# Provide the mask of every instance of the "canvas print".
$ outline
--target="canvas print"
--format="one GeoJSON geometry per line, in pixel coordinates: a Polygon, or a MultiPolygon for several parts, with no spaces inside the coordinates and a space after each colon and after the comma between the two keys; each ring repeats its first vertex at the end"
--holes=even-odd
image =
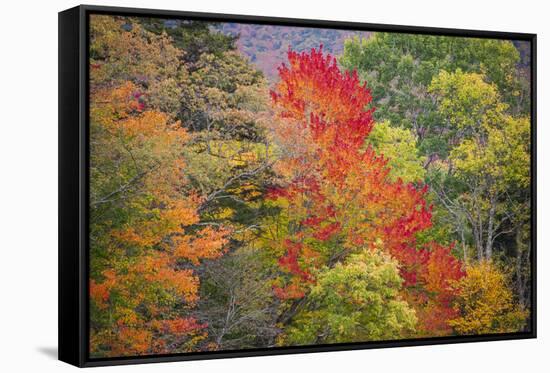
{"type": "Polygon", "coordinates": [[[524,41],[228,22],[90,14],[89,19],[89,354],[91,359],[354,343],[528,332],[531,326],[531,192],[530,43],[524,41]]]}

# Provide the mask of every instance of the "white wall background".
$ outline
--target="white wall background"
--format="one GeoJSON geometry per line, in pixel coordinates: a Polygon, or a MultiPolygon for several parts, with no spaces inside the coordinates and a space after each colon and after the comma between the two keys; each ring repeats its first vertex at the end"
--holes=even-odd
{"type": "MultiPolygon", "coordinates": [[[[56,360],[57,348],[57,12],[76,5],[77,1],[39,1],[7,0],[2,3],[0,26],[0,320],[0,372],[35,372],[68,371],[76,369],[56,360]]],[[[118,372],[163,372],[168,371],[205,372],[338,372],[342,371],[389,372],[537,372],[550,370],[550,332],[547,317],[550,268],[547,251],[550,241],[550,201],[548,191],[550,180],[550,129],[546,126],[550,112],[546,104],[550,98],[550,73],[544,68],[550,64],[550,26],[545,1],[525,0],[507,1],[456,0],[452,1],[392,0],[378,1],[366,0],[308,1],[288,0],[207,0],[195,1],[159,0],[89,1],[95,4],[196,11],[428,26],[538,33],[538,196],[539,338],[535,340],[496,342],[298,355],[117,367],[108,369],[118,372]]]]}

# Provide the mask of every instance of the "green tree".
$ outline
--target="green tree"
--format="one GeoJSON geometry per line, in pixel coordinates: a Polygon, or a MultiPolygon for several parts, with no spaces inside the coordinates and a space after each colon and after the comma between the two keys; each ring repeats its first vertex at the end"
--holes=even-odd
{"type": "Polygon", "coordinates": [[[458,69],[467,72],[483,73],[489,82],[494,83],[502,95],[504,102],[508,103],[510,113],[528,113],[529,89],[523,82],[524,78],[518,73],[519,53],[510,41],[483,39],[391,33],[376,33],[368,39],[354,39],[346,41],[344,52],[338,61],[348,70],[357,69],[362,79],[367,82],[373,93],[372,105],[376,107],[375,118],[379,120],[389,120],[393,126],[412,129],[418,139],[421,153],[431,157],[445,157],[449,152],[448,134],[437,111],[437,106],[428,88],[433,78],[442,70],[453,72],[458,69]]]}
{"type": "Polygon", "coordinates": [[[213,22],[197,21],[170,20],[155,18],[138,18],[143,27],[147,30],[158,35],[167,34],[173,41],[174,46],[183,51],[181,58],[188,68],[193,71],[195,65],[202,55],[207,54],[212,54],[216,56],[220,56],[225,52],[235,49],[236,37],[211,30],[217,25],[213,22]]]}
{"type": "Polygon", "coordinates": [[[220,219],[220,213],[225,213],[234,223],[243,224],[248,227],[255,226],[257,220],[262,214],[256,202],[262,194],[263,185],[266,181],[272,162],[272,150],[265,133],[265,124],[269,119],[268,96],[266,82],[260,73],[256,70],[242,57],[233,51],[217,56],[210,54],[203,54],[197,62],[197,67],[190,77],[193,94],[182,114],[193,138],[191,145],[186,150],[187,158],[191,164],[189,176],[193,184],[207,195],[202,213],[215,222],[220,219]]]}
{"type": "MultiPolygon", "coordinates": [[[[467,221],[471,231],[479,259],[492,259],[496,239],[500,236],[511,233],[520,226],[524,226],[518,217],[519,209],[529,206],[523,192],[528,190],[530,177],[530,151],[529,147],[530,123],[528,117],[513,117],[507,113],[507,104],[503,103],[495,85],[486,83],[481,74],[467,73],[458,70],[451,74],[443,71],[433,80],[429,90],[437,96],[438,112],[460,135],[460,140],[451,151],[447,163],[440,174],[446,180],[437,188],[440,200],[457,219],[457,224],[462,224],[467,221]]],[[[436,186],[439,181],[434,177],[432,180],[436,186]]]]}
{"type": "Polygon", "coordinates": [[[344,263],[338,263],[332,268],[325,267],[319,271],[317,283],[313,286],[307,300],[307,304],[286,330],[284,344],[297,345],[327,343],[358,342],[393,339],[402,337],[414,331],[416,320],[415,312],[400,296],[403,280],[399,277],[398,263],[381,252],[373,251],[365,251],[362,253],[349,256],[344,263]]]}
{"type": "Polygon", "coordinates": [[[375,124],[369,136],[367,142],[372,145],[377,152],[389,160],[388,164],[391,169],[389,176],[394,180],[399,178],[405,183],[422,181],[426,174],[424,167],[425,157],[419,155],[414,134],[408,129],[396,127],[392,127],[390,123],[386,121],[375,124]]]}

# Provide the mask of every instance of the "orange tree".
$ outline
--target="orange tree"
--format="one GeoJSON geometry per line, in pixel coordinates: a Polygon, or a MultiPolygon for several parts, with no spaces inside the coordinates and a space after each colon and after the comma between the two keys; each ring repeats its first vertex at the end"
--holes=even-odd
{"type": "Polygon", "coordinates": [[[431,228],[431,208],[424,199],[427,187],[388,177],[391,171],[384,154],[377,154],[366,141],[375,123],[372,117],[373,109],[366,109],[371,101],[370,91],[359,82],[356,72],[341,72],[334,58],[323,53],[322,48],[308,53],[288,52],[289,65],[282,65],[279,69],[280,80],[271,94],[277,117],[273,130],[274,142],[279,150],[279,161],[273,166],[279,180],[267,191],[267,198],[282,211],[268,226],[264,239],[277,256],[280,269],[285,273],[274,283],[274,291],[284,304],[279,322],[284,325],[292,322],[293,317],[307,309],[308,290],[317,283],[317,273],[344,261],[351,254],[382,249],[398,261],[404,288],[403,297],[415,308],[419,322],[417,335],[437,335],[451,333],[446,321],[455,316],[451,301],[455,293],[448,284],[464,276],[461,264],[451,253],[452,247],[444,247],[435,243],[417,244],[416,234],[431,228]]]}
{"type": "Polygon", "coordinates": [[[206,324],[199,322],[189,315],[198,298],[199,280],[191,268],[204,258],[215,258],[221,255],[229,233],[227,229],[200,225],[198,211],[203,198],[188,186],[185,176],[185,162],[180,155],[189,136],[179,123],[171,123],[166,114],[145,109],[138,86],[129,82],[113,87],[93,89],[91,100],[90,219],[91,272],[90,277],[91,355],[96,356],[118,356],[191,351],[205,336],[206,324]]]}

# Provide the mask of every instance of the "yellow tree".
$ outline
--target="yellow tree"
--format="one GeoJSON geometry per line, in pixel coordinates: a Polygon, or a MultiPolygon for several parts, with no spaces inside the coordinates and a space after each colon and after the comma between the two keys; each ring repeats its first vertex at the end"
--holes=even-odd
{"type": "Polygon", "coordinates": [[[504,333],[521,331],[524,327],[526,318],[528,313],[514,302],[512,290],[508,286],[505,275],[490,261],[483,261],[468,267],[466,276],[453,285],[458,292],[455,307],[461,316],[448,322],[458,334],[475,335],[493,333],[504,333]]]}
{"type": "Polygon", "coordinates": [[[439,113],[457,133],[455,144],[448,157],[446,168],[441,169],[445,184],[437,188],[440,200],[456,219],[458,225],[466,221],[470,229],[477,252],[478,259],[491,259],[497,238],[512,233],[517,229],[524,229],[526,218],[517,213],[529,205],[530,155],[530,122],[528,117],[515,117],[506,113],[508,105],[503,102],[496,86],[485,81],[483,75],[475,73],[466,73],[459,70],[453,73],[442,71],[432,82],[429,90],[437,96],[439,113]],[[455,196],[453,191],[459,191],[455,196]]]}

